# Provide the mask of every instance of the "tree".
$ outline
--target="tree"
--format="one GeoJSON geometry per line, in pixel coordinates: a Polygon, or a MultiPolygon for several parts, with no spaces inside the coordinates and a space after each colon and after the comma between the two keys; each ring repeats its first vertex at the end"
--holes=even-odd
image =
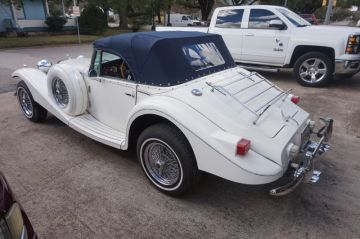
{"type": "Polygon", "coordinates": [[[184,6],[184,7],[191,8],[196,8],[200,9],[203,21],[207,21],[214,5],[215,1],[216,0],[177,0],[177,3],[184,6]]]}
{"type": "Polygon", "coordinates": [[[254,4],[257,0],[232,0],[232,4],[235,5],[250,5],[254,4]]]}
{"type": "Polygon", "coordinates": [[[198,0],[200,7],[202,18],[203,21],[207,21],[214,5],[215,1],[213,0],[198,0]]]}
{"type": "MultiPolygon", "coordinates": [[[[322,0],[288,0],[288,5],[287,7],[295,12],[300,13],[312,13],[322,6],[322,0]]],[[[284,0],[260,0],[261,4],[276,5],[280,5],[281,7],[284,3],[284,0]]]]}

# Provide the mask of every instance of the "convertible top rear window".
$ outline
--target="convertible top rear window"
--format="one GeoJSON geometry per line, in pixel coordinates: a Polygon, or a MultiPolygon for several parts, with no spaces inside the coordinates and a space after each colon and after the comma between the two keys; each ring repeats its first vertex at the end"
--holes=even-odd
{"type": "Polygon", "coordinates": [[[216,46],[213,42],[208,42],[210,43],[207,43],[187,45],[182,48],[184,54],[188,62],[192,68],[196,71],[197,71],[225,64],[225,61],[220,52],[216,46]]]}

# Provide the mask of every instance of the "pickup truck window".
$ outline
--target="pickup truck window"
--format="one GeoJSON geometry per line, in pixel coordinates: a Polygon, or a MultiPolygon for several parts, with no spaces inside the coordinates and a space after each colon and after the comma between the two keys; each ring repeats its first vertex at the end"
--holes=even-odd
{"type": "Polygon", "coordinates": [[[271,29],[269,25],[271,20],[280,20],[280,21],[282,20],[278,17],[272,12],[268,10],[264,9],[253,9],[250,11],[250,15],[248,28],[255,29],[271,29]]]}
{"type": "Polygon", "coordinates": [[[210,43],[195,44],[191,45],[187,45],[182,48],[182,50],[188,62],[195,71],[197,71],[225,64],[225,60],[216,46],[213,42],[208,42],[210,43]]]}
{"type": "Polygon", "coordinates": [[[310,23],[295,13],[286,9],[282,8],[278,8],[280,9],[276,9],[284,16],[294,25],[298,27],[302,27],[311,25],[310,23]]]}
{"type": "Polygon", "coordinates": [[[232,10],[223,10],[219,11],[216,22],[216,25],[214,26],[221,28],[240,28],[243,16],[244,10],[242,9],[234,9],[232,10]]]}

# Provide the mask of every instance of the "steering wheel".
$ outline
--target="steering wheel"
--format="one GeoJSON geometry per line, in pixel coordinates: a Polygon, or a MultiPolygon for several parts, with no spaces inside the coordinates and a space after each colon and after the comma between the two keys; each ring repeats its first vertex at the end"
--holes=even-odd
{"type": "Polygon", "coordinates": [[[121,78],[126,79],[125,77],[126,71],[127,73],[127,68],[125,64],[125,61],[123,61],[120,66],[120,72],[121,78]]]}

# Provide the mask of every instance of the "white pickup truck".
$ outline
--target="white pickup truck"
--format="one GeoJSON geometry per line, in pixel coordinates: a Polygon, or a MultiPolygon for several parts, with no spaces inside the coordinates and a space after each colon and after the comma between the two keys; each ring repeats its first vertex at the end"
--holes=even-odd
{"type": "Polygon", "coordinates": [[[276,70],[280,68],[292,68],[298,82],[305,86],[323,86],[333,78],[334,74],[350,76],[360,71],[360,29],[348,27],[326,26],[313,26],[293,12],[286,8],[278,6],[257,5],[253,6],[240,6],[220,7],[215,10],[209,27],[157,27],[156,31],[196,31],[221,34],[235,61],[255,70],[276,70]]]}

